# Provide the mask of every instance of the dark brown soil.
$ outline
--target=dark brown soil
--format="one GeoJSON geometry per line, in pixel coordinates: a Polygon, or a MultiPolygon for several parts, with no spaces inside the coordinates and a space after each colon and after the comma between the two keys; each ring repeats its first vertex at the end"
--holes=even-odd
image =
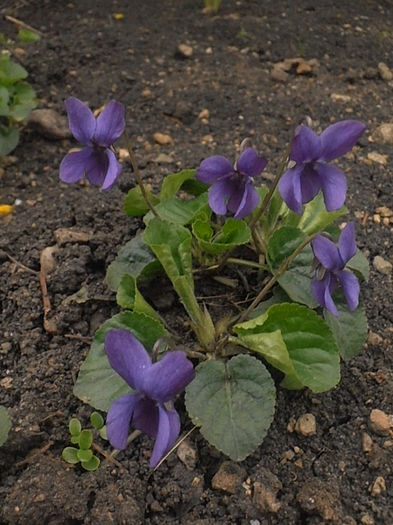
{"type": "MultiPolygon", "coordinates": [[[[242,469],[229,468],[238,481],[234,495],[212,487],[212,479],[226,458],[208,446],[196,431],[190,436],[190,444],[198,453],[197,465],[190,471],[174,454],[152,475],[148,469],[151,440],[141,436],[118,459],[123,468],[104,461],[96,473],[87,473],[63,463],[60,456],[68,441],[68,420],[77,415],[87,426],[90,410],[72,395],[73,384],[94,332],[103,321],[118,311],[115,299],[103,283],[106,268],[122,244],[134,235],[141,224],[122,215],[121,201],[135,180],[127,167],[118,185],[108,194],[86,185],[68,186],[59,183],[58,166],[72,141],[53,142],[26,128],[12,164],[5,167],[1,180],[1,204],[23,200],[11,215],[0,220],[0,290],[2,314],[0,328],[0,404],[8,407],[14,424],[6,445],[0,449],[0,524],[8,524],[243,524],[393,524],[392,442],[368,429],[370,412],[374,407],[393,414],[392,339],[393,306],[391,277],[372,269],[370,283],[362,288],[371,330],[384,338],[380,344],[368,344],[359,356],[342,367],[342,381],[336,389],[323,395],[279,390],[276,418],[262,446],[241,465],[242,469]],[[42,299],[38,275],[41,250],[55,244],[54,231],[61,227],[71,227],[90,234],[88,242],[62,245],[47,285],[52,306],[51,318],[58,328],[55,335],[44,332],[42,299]],[[317,433],[307,438],[287,431],[288,421],[309,411],[316,417],[317,433]],[[261,510],[263,486],[280,488],[268,510],[261,510]],[[85,285],[90,299],[82,304],[62,302],[85,285]],[[386,491],[373,495],[372,488],[378,475],[385,479],[386,491]],[[362,450],[362,432],[367,432],[374,442],[370,453],[362,450]]],[[[291,1],[275,0],[223,1],[217,17],[202,14],[202,1],[186,0],[135,1],[83,0],[75,2],[40,0],[2,1],[1,10],[43,31],[44,38],[28,48],[24,61],[43,107],[51,107],[64,113],[63,99],[72,94],[97,107],[114,97],[126,104],[128,127],[145,181],[157,186],[163,175],[183,167],[194,167],[205,157],[217,152],[233,158],[238,144],[248,135],[271,161],[268,172],[273,173],[296,124],[309,114],[324,127],[334,120],[358,118],[369,127],[359,147],[340,163],[347,171],[350,191],[348,205],[356,225],[359,244],[372,261],[377,254],[392,262],[392,228],[371,220],[378,206],[392,206],[392,146],[372,142],[369,137],[381,123],[393,120],[392,84],[380,78],[377,66],[380,61],[393,68],[393,8],[390,0],[291,1]],[[270,78],[274,63],[301,55],[319,62],[307,76],[291,71],[285,83],[270,78]],[[152,135],[157,131],[171,134],[174,145],[156,146],[152,135]],[[180,43],[192,45],[193,55],[188,60],[175,53],[180,43]],[[389,156],[386,166],[366,159],[370,151],[389,156]],[[205,107],[211,114],[205,123],[197,116],[205,107]],[[113,12],[124,13],[123,21],[113,20],[113,12]],[[165,164],[157,157],[162,153],[170,156],[165,164]],[[359,212],[369,214],[363,221],[359,212]]],[[[176,301],[164,314],[180,330],[183,313],[176,301]]],[[[201,294],[213,296],[228,291],[205,282],[201,294]]],[[[12,36],[13,25],[1,19],[0,30],[12,36]]],[[[184,430],[192,428],[183,411],[184,430]]]]}

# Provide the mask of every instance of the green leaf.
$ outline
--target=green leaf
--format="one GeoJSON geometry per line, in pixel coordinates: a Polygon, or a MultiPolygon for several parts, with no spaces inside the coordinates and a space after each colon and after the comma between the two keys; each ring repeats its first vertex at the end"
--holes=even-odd
{"type": "Polygon", "coordinates": [[[6,87],[0,86],[0,116],[8,117],[9,113],[9,105],[10,95],[9,91],[6,87]]]}
{"type": "MultiPolygon", "coordinates": [[[[197,197],[187,200],[183,200],[175,196],[167,198],[164,202],[160,202],[156,207],[156,210],[162,220],[179,225],[185,225],[190,223],[195,220],[197,216],[203,212],[208,210],[207,197],[207,193],[204,193],[197,197]]],[[[154,217],[151,211],[143,218],[146,226],[154,217]]]]}
{"type": "Polygon", "coordinates": [[[151,351],[155,342],[166,335],[164,327],[156,320],[144,314],[126,311],[116,315],[104,323],[96,333],[88,355],[81,367],[74,389],[74,394],[84,402],[89,404],[98,410],[107,411],[113,400],[131,390],[124,380],[112,369],[107,358],[104,346],[105,334],[112,328],[122,328],[130,330],[134,335],[145,347],[147,351],[151,351]]]}
{"type": "Polygon", "coordinates": [[[277,286],[273,288],[273,292],[272,296],[268,299],[260,303],[249,315],[249,319],[252,319],[261,315],[265,313],[272,305],[286,302],[290,302],[288,295],[284,291],[281,287],[277,286]]]}
{"type": "MultiPolygon", "coordinates": [[[[313,274],[311,271],[311,267],[314,256],[310,245],[307,245],[294,260],[284,274],[278,278],[278,282],[291,300],[305,304],[312,308],[316,307],[318,303],[314,298],[312,294],[311,285],[313,274]]],[[[268,246],[268,260],[273,273],[277,272],[283,261],[294,252],[297,247],[305,240],[306,236],[302,231],[297,228],[290,226],[284,226],[278,230],[271,236],[268,246]]]]}
{"type": "Polygon", "coordinates": [[[191,249],[192,239],[190,231],[182,226],[170,223],[154,217],[149,223],[143,235],[144,241],[148,244],[159,260],[190,317],[194,323],[198,337],[201,343],[206,346],[210,345],[214,339],[215,333],[213,324],[206,309],[203,313],[198,304],[194,292],[194,284],[192,270],[192,258],[191,249]]]}
{"type": "Polygon", "coordinates": [[[89,448],[85,449],[79,449],[77,452],[77,457],[79,461],[83,462],[87,462],[93,457],[93,453],[91,449],[89,448]]]}
{"type": "Polygon", "coordinates": [[[70,464],[75,464],[79,463],[78,454],[78,449],[77,449],[73,447],[67,447],[63,449],[62,454],[62,459],[66,462],[70,464]]]}
{"type": "Polygon", "coordinates": [[[79,440],[80,434],[72,436],[71,436],[70,440],[72,444],[79,444],[79,440]]]}
{"type": "Polygon", "coordinates": [[[185,169],[177,173],[166,176],[163,181],[161,188],[160,196],[160,200],[163,201],[168,198],[176,195],[176,194],[182,187],[185,181],[191,179],[195,179],[195,169],[185,169]]]}
{"type": "Polygon", "coordinates": [[[37,42],[40,38],[39,34],[29,29],[24,28],[20,28],[18,32],[18,38],[20,42],[25,44],[30,43],[37,42]]]}
{"type": "Polygon", "coordinates": [[[269,241],[268,246],[268,257],[272,269],[277,270],[283,261],[289,257],[307,237],[304,232],[297,228],[289,226],[284,226],[274,232],[269,241]]]}
{"type": "MultiPolygon", "coordinates": [[[[125,212],[128,216],[136,217],[145,215],[149,210],[149,208],[142,194],[140,186],[137,186],[128,191],[123,207],[125,212]]],[[[146,188],[145,190],[151,203],[155,206],[159,203],[159,198],[146,188]]]]}
{"type": "Polygon", "coordinates": [[[72,418],[69,422],[69,431],[72,437],[73,436],[79,436],[79,433],[80,435],[82,429],[80,421],[76,418],[72,418]]]}
{"type": "Polygon", "coordinates": [[[334,297],[334,301],[336,305],[339,314],[337,317],[332,314],[326,309],[324,309],[324,317],[332,332],[338,346],[341,356],[344,360],[348,360],[357,355],[361,350],[363,345],[366,341],[368,332],[367,320],[364,305],[360,305],[354,312],[349,311],[344,297],[341,293],[338,298],[334,297]]]}
{"type": "Polygon", "coordinates": [[[6,441],[8,437],[8,435],[12,425],[10,417],[9,417],[7,409],[3,406],[0,405],[0,446],[2,446],[6,441]]]}
{"type": "Polygon", "coordinates": [[[102,439],[107,440],[108,440],[107,433],[107,429],[105,424],[103,427],[99,429],[99,435],[102,439]]]}
{"type": "Polygon", "coordinates": [[[14,86],[14,91],[10,108],[9,116],[13,118],[15,121],[20,122],[24,120],[37,105],[36,95],[34,90],[28,83],[20,82],[14,86]]]}
{"type": "Polygon", "coordinates": [[[244,323],[235,326],[234,330],[242,344],[248,348],[263,355],[267,361],[287,375],[282,385],[298,389],[301,385],[309,387],[313,392],[324,392],[334,387],[339,381],[340,377],[339,354],[338,348],[332,333],[325,321],[312,310],[304,306],[292,303],[285,303],[271,306],[265,314],[244,323]]]}
{"type": "Polygon", "coordinates": [[[190,195],[198,196],[208,191],[209,187],[207,184],[203,183],[198,180],[194,178],[184,181],[184,182],[181,189],[190,195]]]}
{"type": "Polygon", "coordinates": [[[12,60],[8,54],[4,54],[0,56],[0,84],[7,86],[11,85],[22,79],[26,78],[28,75],[27,71],[20,65],[12,60]]]}
{"type": "Polygon", "coordinates": [[[125,309],[130,309],[136,312],[144,313],[160,321],[160,316],[147,302],[139,291],[137,285],[135,277],[126,273],[122,278],[118,288],[116,298],[118,305],[125,309]]]}
{"type": "Polygon", "coordinates": [[[161,266],[149,247],[144,242],[141,235],[138,234],[121,248],[115,260],[108,267],[106,275],[106,281],[111,290],[117,291],[123,276],[127,274],[133,276],[140,281],[143,280],[149,280],[159,273],[161,266]]]}
{"type": "Polygon", "coordinates": [[[227,219],[220,232],[213,237],[213,231],[209,223],[200,220],[196,221],[192,224],[192,230],[194,235],[197,239],[202,249],[209,254],[217,255],[233,248],[233,247],[245,244],[249,242],[251,237],[251,233],[249,227],[244,221],[231,218],[227,219]]]}
{"type": "Polygon", "coordinates": [[[192,238],[189,230],[180,225],[172,224],[170,222],[156,218],[149,222],[147,227],[143,234],[143,240],[149,246],[160,262],[171,281],[173,282],[179,277],[183,276],[193,289],[192,264],[191,246],[192,238]]]}
{"type": "Polygon", "coordinates": [[[90,421],[92,425],[95,429],[100,430],[104,425],[104,420],[101,414],[95,411],[90,415],[90,421]]]}
{"type": "Polygon", "coordinates": [[[368,282],[370,269],[369,268],[369,263],[362,251],[358,249],[356,253],[347,263],[346,267],[354,271],[360,275],[366,282],[368,282]]]}
{"type": "Polygon", "coordinates": [[[93,435],[91,431],[92,430],[85,429],[83,430],[82,430],[79,436],[79,445],[80,449],[87,450],[91,447],[93,440],[93,435]]]}
{"type": "Polygon", "coordinates": [[[86,461],[81,462],[82,467],[87,471],[93,471],[97,470],[100,464],[100,461],[98,457],[97,456],[93,456],[89,461],[85,462],[86,461]]]}
{"type": "Polygon", "coordinates": [[[186,404],[187,410],[194,424],[200,426],[202,435],[213,445],[232,459],[238,461],[242,460],[256,449],[263,440],[273,419],[275,404],[275,389],[274,384],[268,372],[263,364],[255,358],[247,355],[237,355],[227,362],[212,360],[201,363],[196,369],[196,376],[186,389],[186,404]]]}
{"type": "Polygon", "coordinates": [[[326,211],[326,209],[322,194],[320,191],[313,200],[305,205],[302,215],[298,215],[293,212],[289,212],[284,222],[288,225],[296,226],[308,235],[310,235],[324,230],[329,225],[342,216],[348,213],[348,209],[344,206],[338,210],[330,212],[326,211]]]}
{"type": "Polygon", "coordinates": [[[0,157],[5,156],[12,152],[16,147],[19,141],[19,131],[14,128],[7,128],[3,126],[0,126],[0,157]]]}

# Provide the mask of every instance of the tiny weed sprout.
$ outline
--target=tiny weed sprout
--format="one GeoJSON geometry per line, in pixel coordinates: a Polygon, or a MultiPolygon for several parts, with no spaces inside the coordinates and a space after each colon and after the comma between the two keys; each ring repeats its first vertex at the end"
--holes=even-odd
{"type": "Polygon", "coordinates": [[[11,420],[5,407],[0,405],[0,447],[5,443],[8,437],[8,434],[11,428],[11,420]]]}
{"type": "Polygon", "coordinates": [[[87,471],[94,471],[100,466],[100,459],[94,455],[92,448],[97,451],[102,450],[93,442],[95,430],[102,439],[107,440],[106,434],[106,430],[102,416],[97,412],[93,412],[90,417],[90,421],[92,425],[93,429],[82,429],[81,422],[76,418],[72,418],[69,423],[70,440],[73,445],[77,445],[77,447],[65,447],[62,452],[62,457],[64,461],[70,464],[76,464],[80,463],[83,469],[87,471]]]}
{"type": "MultiPolygon", "coordinates": [[[[19,129],[32,110],[37,106],[36,94],[34,90],[26,80],[28,74],[25,68],[11,58],[11,53],[15,43],[0,33],[0,157],[6,156],[15,149],[19,141],[19,129]]],[[[38,40],[39,36],[36,32],[21,28],[18,34],[18,39],[20,43],[25,44],[38,40]]]]}
{"type": "MultiPolygon", "coordinates": [[[[185,390],[185,406],[191,420],[208,442],[234,460],[243,460],[261,444],[273,420],[277,387],[268,370],[276,369],[281,388],[293,390],[307,388],[316,394],[336,387],[340,379],[340,359],[346,360],[359,353],[367,333],[367,322],[360,294],[359,280],[368,278],[368,262],[356,246],[354,223],[335,225],[348,212],[344,205],[347,191],[346,177],[332,162],[352,149],[366,128],[362,123],[352,120],[332,124],[319,135],[308,125],[298,126],[270,188],[263,185],[261,174],[268,162],[246,138],[234,163],[218,154],[203,160],[197,169],[185,169],[164,178],[159,192],[154,193],[144,187],[125,127],[124,107],[112,100],[97,117],[79,100],[72,97],[65,102],[71,130],[84,149],[65,156],[60,168],[61,181],[75,183],[84,176],[93,184],[107,191],[116,183],[121,172],[114,143],[123,133],[137,185],[129,191],[124,204],[126,215],[139,218],[144,229],[122,247],[107,271],[106,282],[115,293],[121,311],[102,325],[96,333],[89,353],[82,365],[74,389],[75,395],[96,409],[107,412],[106,427],[109,443],[118,450],[123,450],[136,434],[128,435],[132,427],[154,439],[150,468],[155,469],[176,445],[180,430],[180,418],[175,406],[177,397],[185,390]],[[142,293],[159,274],[166,275],[188,316],[189,331],[186,336],[183,322],[169,328],[163,314],[156,311],[142,293]],[[245,292],[235,311],[233,303],[224,304],[225,315],[220,317],[209,311],[195,281],[214,279],[224,285],[232,286],[234,271],[241,274],[245,292]]],[[[79,420],[70,421],[71,443],[79,446],[64,449],[62,458],[71,463],[80,462],[84,468],[95,469],[91,430],[82,430],[79,420]]],[[[104,420],[97,412],[91,416],[92,427],[102,435],[104,420]]]]}

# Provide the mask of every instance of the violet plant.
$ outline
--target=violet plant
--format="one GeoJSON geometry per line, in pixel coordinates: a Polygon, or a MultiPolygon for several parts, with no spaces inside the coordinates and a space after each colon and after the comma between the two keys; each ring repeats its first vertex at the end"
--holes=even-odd
{"type": "MultiPolygon", "coordinates": [[[[75,395],[98,410],[107,411],[107,429],[109,441],[117,450],[126,447],[131,426],[155,439],[150,465],[154,469],[176,444],[180,431],[180,420],[175,408],[176,398],[185,387],[185,404],[189,417],[209,442],[234,460],[242,460],[261,444],[274,417],[276,388],[266,364],[282,373],[281,387],[292,389],[308,388],[315,393],[327,391],[338,384],[340,377],[340,359],[349,359],[359,352],[367,334],[365,311],[359,296],[358,278],[368,279],[368,262],[355,245],[354,224],[349,224],[341,231],[334,223],[345,215],[346,180],[343,172],[327,163],[352,149],[366,127],[358,121],[345,121],[331,125],[319,136],[303,124],[298,128],[280,169],[269,188],[263,185],[260,176],[267,162],[246,139],[239,157],[233,166],[224,156],[216,155],[202,161],[198,169],[185,169],[164,178],[159,193],[152,193],[144,187],[127,134],[125,139],[138,185],[129,191],[124,204],[126,215],[143,218],[144,231],[126,243],[107,270],[106,280],[122,311],[104,323],[97,332],[89,353],[81,368],[74,390],[75,395]],[[206,279],[224,276],[234,268],[243,270],[243,276],[254,283],[254,292],[243,309],[216,319],[196,297],[194,279],[195,271],[206,279]],[[166,274],[189,318],[189,325],[194,334],[184,347],[183,325],[175,332],[140,292],[160,273],[166,274]]],[[[111,101],[97,118],[76,98],[65,101],[72,133],[87,148],[66,156],[60,169],[62,181],[75,182],[85,175],[92,183],[109,190],[120,175],[114,143],[124,129],[124,110],[119,102],[111,101]]]]}

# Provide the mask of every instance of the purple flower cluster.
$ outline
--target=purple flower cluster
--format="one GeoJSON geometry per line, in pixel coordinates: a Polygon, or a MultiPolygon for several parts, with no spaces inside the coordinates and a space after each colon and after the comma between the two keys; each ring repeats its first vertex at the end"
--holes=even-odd
{"type": "Polygon", "coordinates": [[[225,157],[217,155],[205,159],[201,164],[196,173],[196,178],[200,181],[211,185],[208,197],[210,208],[218,215],[225,215],[228,211],[234,214],[235,219],[241,219],[250,214],[258,205],[260,199],[257,190],[252,186],[253,178],[259,176],[267,164],[266,158],[262,156],[258,156],[257,152],[251,147],[246,147],[234,166],[225,157]]]}
{"type": "Polygon", "coordinates": [[[312,242],[312,248],[315,256],[319,264],[318,265],[315,276],[312,282],[312,290],[314,296],[320,304],[336,316],[338,315],[337,308],[332,298],[332,294],[339,284],[341,284],[349,310],[352,311],[357,308],[359,301],[359,293],[360,289],[358,281],[355,275],[344,267],[355,254],[357,250],[355,240],[355,231],[354,224],[350,223],[341,232],[337,247],[331,240],[319,234],[312,242]]]}
{"type": "Polygon", "coordinates": [[[75,138],[86,147],[79,151],[68,153],[60,164],[60,177],[63,182],[74,183],[78,181],[85,175],[90,183],[99,186],[104,190],[109,190],[115,183],[121,172],[122,168],[116,159],[112,146],[115,141],[121,136],[125,128],[124,106],[118,102],[113,100],[108,103],[102,113],[96,118],[88,107],[75,97],[70,97],[65,102],[71,132],[75,138]]]}
{"type": "Polygon", "coordinates": [[[188,360],[182,351],[173,351],[168,353],[158,362],[153,364],[149,355],[141,343],[129,331],[122,329],[112,329],[107,334],[105,340],[105,348],[110,365],[126,382],[136,392],[131,394],[125,394],[114,401],[108,412],[106,421],[108,438],[112,446],[123,450],[126,446],[130,423],[135,427],[156,440],[150,462],[150,467],[154,468],[173,445],[180,433],[180,418],[172,403],[175,396],[182,392],[189,382],[193,379],[195,374],[192,363],[188,360]]]}

